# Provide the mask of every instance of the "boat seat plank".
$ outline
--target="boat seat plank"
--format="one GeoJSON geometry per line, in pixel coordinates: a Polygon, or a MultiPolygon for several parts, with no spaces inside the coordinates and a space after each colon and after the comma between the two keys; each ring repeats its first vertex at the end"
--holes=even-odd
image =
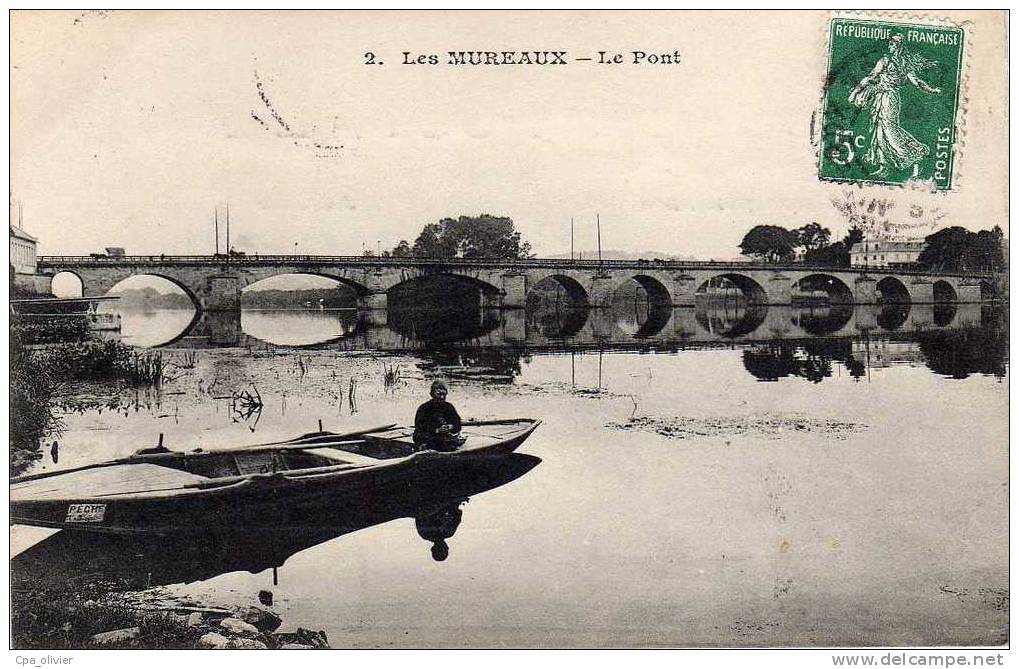
{"type": "Polygon", "coordinates": [[[183,486],[211,480],[205,477],[182,471],[147,463],[137,463],[90,469],[58,476],[17,483],[10,486],[11,501],[35,499],[68,499],[131,494],[183,486]]]}
{"type": "Polygon", "coordinates": [[[336,464],[345,463],[361,466],[377,465],[385,461],[384,460],[333,448],[317,448],[311,452],[334,460],[341,461],[336,464]]]}

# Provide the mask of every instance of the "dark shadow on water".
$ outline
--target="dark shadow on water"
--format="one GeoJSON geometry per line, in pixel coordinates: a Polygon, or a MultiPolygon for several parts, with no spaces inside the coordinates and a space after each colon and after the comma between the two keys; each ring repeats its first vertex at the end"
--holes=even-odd
{"type": "Polygon", "coordinates": [[[989,307],[982,309],[981,326],[954,330],[934,330],[915,333],[910,337],[919,342],[919,347],[929,369],[937,374],[954,379],[963,379],[973,374],[987,375],[1002,379],[1007,372],[1009,351],[1007,309],[989,307]]]}
{"type": "Polygon", "coordinates": [[[752,333],[762,325],[767,317],[769,307],[762,305],[748,304],[741,300],[698,300],[696,311],[696,322],[706,331],[727,338],[738,338],[752,333]]]}
{"type": "Polygon", "coordinates": [[[411,481],[395,496],[391,490],[336,502],[284,511],[282,516],[274,516],[267,526],[205,533],[198,528],[192,533],[151,537],[106,535],[64,530],[35,545],[10,560],[12,583],[35,587],[86,584],[102,581],[115,582],[120,589],[131,590],[161,585],[199,581],[234,571],[258,572],[283,565],[293,555],[347,534],[400,518],[414,518],[419,535],[432,546],[422,547],[422,559],[436,559],[451,548],[445,543],[453,536],[464,514],[469,523],[471,515],[459,509],[464,501],[522,477],[542,461],[537,457],[516,453],[471,461],[447,463],[426,480],[411,481]],[[435,548],[440,541],[445,547],[435,548]]]}
{"type": "Polygon", "coordinates": [[[541,336],[550,339],[567,339],[577,336],[587,323],[590,313],[590,309],[583,307],[560,307],[552,305],[533,306],[529,303],[526,313],[527,327],[535,329],[541,336]]]}
{"type": "Polygon", "coordinates": [[[933,308],[933,324],[937,327],[946,327],[950,325],[955,318],[958,308],[956,304],[935,304],[933,308]]]}
{"type": "Polygon", "coordinates": [[[876,319],[878,326],[887,331],[895,331],[902,327],[906,322],[909,316],[911,308],[910,304],[906,303],[898,303],[896,304],[885,304],[881,306],[876,319]]]}
{"type": "Polygon", "coordinates": [[[838,362],[845,364],[852,355],[851,342],[847,339],[830,339],[802,342],[785,342],[751,346],[743,351],[743,364],[747,372],[760,381],[776,381],[782,378],[793,377],[803,378],[813,383],[819,383],[833,374],[833,363],[838,362]]]}
{"type": "Polygon", "coordinates": [[[438,305],[416,308],[389,308],[387,315],[387,327],[411,342],[426,345],[442,344],[469,341],[487,335],[499,327],[501,321],[498,310],[463,306],[455,303],[444,306],[438,305]]]}
{"type": "Polygon", "coordinates": [[[521,372],[521,360],[527,356],[526,352],[508,348],[440,348],[419,353],[423,360],[418,366],[430,376],[446,378],[454,380],[470,380],[494,383],[511,383],[521,372]]]}
{"type": "Polygon", "coordinates": [[[813,306],[801,308],[794,311],[792,321],[809,334],[817,336],[829,335],[839,331],[849,323],[853,315],[853,306],[844,305],[818,306],[813,306]]]}

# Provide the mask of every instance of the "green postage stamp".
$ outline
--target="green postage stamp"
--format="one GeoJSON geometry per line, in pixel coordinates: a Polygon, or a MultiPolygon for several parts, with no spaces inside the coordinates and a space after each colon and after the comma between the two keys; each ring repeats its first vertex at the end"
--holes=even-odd
{"type": "Polygon", "coordinates": [[[931,181],[938,190],[950,190],[953,182],[964,36],[962,27],[837,18],[831,21],[819,169],[821,179],[848,182],[902,184],[908,181],[931,181]]]}

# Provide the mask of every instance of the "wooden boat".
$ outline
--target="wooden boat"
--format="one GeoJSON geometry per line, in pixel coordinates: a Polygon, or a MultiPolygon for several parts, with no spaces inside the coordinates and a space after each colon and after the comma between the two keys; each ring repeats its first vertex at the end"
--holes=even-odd
{"type": "MultiPolygon", "coordinates": [[[[155,586],[200,581],[233,571],[261,572],[266,569],[283,567],[291,556],[336,538],[401,518],[415,519],[402,530],[413,534],[413,526],[447,508],[459,508],[465,499],[477,497],[526,475],[542,461],[537,457],[517,452],[498,456],[449,461],[440,481],[420,481],[382,499],[371,496],[334,505],[328,498],[320,504],[302,506],[276,527],[231,527],[218,531],[205,529],[199,534],[122,534],[58,531],[10,560],[11,583],[27,587],[47,587],[100,580],[139,590],[155,586]]],[[[463,513],[463,523],[484,522],[474,516],[482,512],[468,507],[463,513]]]]}
{"type": "Polygon", "coordinates": [[[388,426],[352,433],[313,432],[288,441],[231,449],[182,452],[148,448],[126,458],[64,470],[23,476],[10,480],[10,523],[114,533],[173,533],[225,527],[266,526],[287,522],[297,508],[319,504],[324,498],[341,505],[345,499],[362,505],[367,497],[381,500],[414,484],[431,481],[441,484],[444,468],[452,462],[513,452],[541,423],[532,419],[464,422],[462,434],[467,440],[452,453],[417,449],[412,440],[412,428],[388,426]]]}

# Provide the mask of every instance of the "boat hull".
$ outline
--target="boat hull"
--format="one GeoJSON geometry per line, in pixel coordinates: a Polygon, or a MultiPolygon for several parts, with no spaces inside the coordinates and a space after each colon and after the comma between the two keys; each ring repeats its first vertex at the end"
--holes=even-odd
{"type": "Polygon", "coordinates": [[[440,489],[458,464],[512,453],[531,434],[533,428],[519,435],[478,448],[469,448],[447,453],[424,451],[390,462],[349,470],[291,476],[287,472],[253,475],[228,485],[132,496],[67,497],[55,499],[11,500],[10,523],[93,532],[128,534],[170,534],[198,530],[224,530],[240,528],[279,528],[299,520],[303,510],[320,506],[324,501],[334,506],[382,503],[411,489],[433,484],[440,489]]]}

